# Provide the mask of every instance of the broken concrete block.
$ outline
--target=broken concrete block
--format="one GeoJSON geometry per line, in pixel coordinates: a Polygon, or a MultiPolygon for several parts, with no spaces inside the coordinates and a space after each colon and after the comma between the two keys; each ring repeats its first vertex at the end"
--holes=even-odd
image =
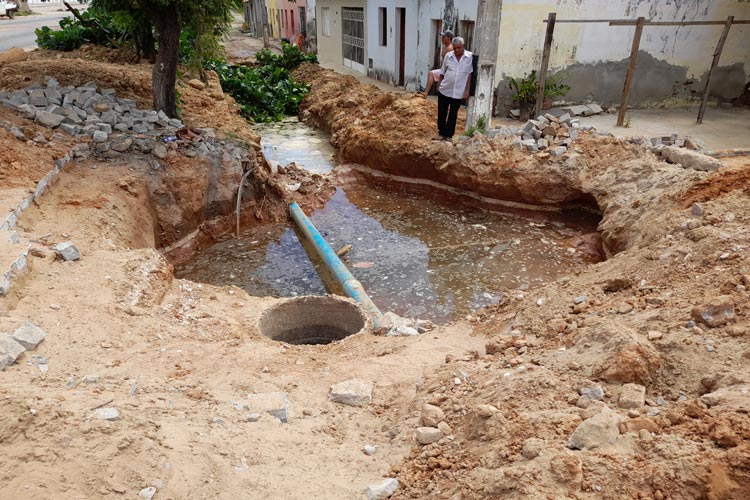
{"type": "Polygon", "coordinates": [[[62,258],[66,261],[74,261],[80,259],[80,254],[78,250],[72,243],[73,242],[67,241],[69,242],[63,242],[55,245],[54,249],[58,254],[62,258]]]}
{"type": "Polygon", "coordinates": [[[10,335],[6,333],[0,335],[0,357],[11,359],[8,365],[13,363],[27,350],[10,335]]]}
{"type": "Polygon", "coordinates": [[[564,110],[571,115],[580,116],[585,114],[583,113],[590,113],[590,109],[587,106],[583,105],[579,105],[575,106],[565,107],[564,110]]]}
{"type": "Polygon", "coordinates": [[[72,136],[73,136],[79,133],[80,129],[80,127],[73,124],[63,123],[60,125],[60,129],[72,136]]]}
{"type": "Polygon", "coordinates": [[[557,146],[555,147],[550,149],[549,152],[554,156],[560,156],[566,153],[568,149],[564,146],[557,146]]]}
{"type": "Polygon", "coordinates": [[[35,349],[46,337],[46,333],[40,328],[30,322],[26,322],[13,333],[12,337],[27,350],[35,349]]]}
{"type": "Polygon", "coordinates": [[[329,400],[333,402],[354,406],[364,406],[372,402],[372,384],[366,381],[359,379],[351,379],[332,386],[330,390],[329,400]]]}
{"type": "Polygon", "coordinates": [[[387,478],[382,483],[375,485],[371,485],[367,487],[365,491],[367,500],[383,500],[392,496],[397,491],[399,484],[398,480],[393,478],[387,478]]]}
{"type": "MultiPolygon", "coordinates": [[[[601,106],[595,103],[592,103],[587,105],[588,109],[589,107],[589,115],[599,114],[603,112],[603,110],[601,106]]],[[[588,115],[584,115],[584,116],[588,116],[588,115]]]]}
{"type": "Polygon", "coordinates": [[[124,152],[128,150],[132,144],[133,140],[127,136],[119,136],[121,137],[114,138],[111,145],[111,149],[118,152],[124,152]]]}
{"type": "Polygon", "coordinates": [[[29,95],[28,103],[34,106],[41,107],[45,107],[49,104],[45,95],[44,90],[40,89],[31,91],[29,95]]]}
{"type": "Polygon", "coordinates": [[[95,130],[92,135],[92,139],[93,141],[98,143],[102,143],[106,142],[108,138],[108,134],[106,132],[99,130],[95,130]]]}
{"type": "Polygon", "coordinates": [[[271,392],[267,393],[248,394],[248,409],[254,413],[268,413],[280,420],[283,423],[287,423],[289,416],[289,401],[287,393],[277,392],[271,392]]]}

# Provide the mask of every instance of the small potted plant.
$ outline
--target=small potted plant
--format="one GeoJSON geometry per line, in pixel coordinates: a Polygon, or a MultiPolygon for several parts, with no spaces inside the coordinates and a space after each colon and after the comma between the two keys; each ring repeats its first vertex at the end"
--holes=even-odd
{"type": "MultiPolygon", "coordinates": [[[[535,70],[532,71],[521,79],[510,78],[510,86],[515,92],[513,97],[519,104],[521,121],[528,120],[536,102],[539,84],[535,70]]],[[[563,96],[569,92],[571,87],[561,81],[558,75],[549,75],[545,82],[545,100],[563,96]]]]}

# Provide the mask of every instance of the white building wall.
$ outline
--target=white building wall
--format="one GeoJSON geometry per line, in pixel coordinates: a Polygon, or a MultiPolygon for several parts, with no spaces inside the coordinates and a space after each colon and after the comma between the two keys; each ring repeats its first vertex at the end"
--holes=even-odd
{"type": "MultiPolygon", "coordinates": [[[[318,58],[322,64],[335,65],[343,65],[342,25],[341,18],[341,7],[359,8],[363,8],[365,16],[364,24],[365,40],[368,41],[368,33],[370,29],[368,25],[369,21],[367,15],[367,4],[366,0],[316,0],[316,4],[315,11],[317,40],[318,58]],[[328,8],[330,13],[330,35],[323,35],[325,29],[324,20],[321,12],[323,8],[328,8]]],[[[367,43],[365,43],[365,50],[364,63],[366,68],[368,59],[368,50],[367,43]]]]}
{"type": "Polygon", "coordinates": [[[367,40],[369,65],[368,76],[394,85],[398,84],[399,71],[400,47],[400,24],[396,9],[400,8],[404,9],[405,19],[404,83],[407,88],[416,88],[417,74],[417,63],[418,25],[417,21],[418,11],[418,0],[372,0],[367,2],[367,16],[369,27],[367,40]],[[386,44],[383,45],[380,16],[380,8],[386,8],[386,44]]]}
{"type": "MultiPolygon", "coordinates": [[[[523,76],[540,65],[546,28],[545,20],[549,12],[557,12],[557,19],[635,19],[639,16],[656,21],[680,21],[725,20],[729,14],[738,19],[750,19],[750,2],[743,0],[521,0],[504,0],[499,40],[499,54],[496,81],[500,82],[500,93],[507,84],[507,78],[523,76]]],[[[631,104],[646,104],[672,98],[685,98],[702,88],[700,81],[710,66],[714,49],[724,26],[651,27],[645,26],[641,40],[639,58],[630,100],[631,104]]],[[[568,97],[572,100],[593,99],[602,102],[619,102],[635,27],[610,27],[607,23],[570,24],[558,23],[555,28],[550,64],[551,73],[561,72],[573,88],[568,97]]],[[[731,30],[722,54],[718,78],[714,79],[713,94],[726,99],[738,95],[750,77],[750,25],[735,25],[731,30]]]]}

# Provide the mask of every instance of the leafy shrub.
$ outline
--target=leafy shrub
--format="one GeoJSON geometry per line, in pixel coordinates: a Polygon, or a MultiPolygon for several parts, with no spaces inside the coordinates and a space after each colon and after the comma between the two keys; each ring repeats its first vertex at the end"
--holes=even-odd
{"type": "Polygon", "coordinates": [[[234,98],[239,105],[243,116],[251,121],[258,122],[279,121],[287,115],[294,115],[298,113],[300,103],[309,90],[308,85],[294,81],[290,72],[304,61],[317,62],[317,57],[313,54],[305,54],[293,45],[283,44],[283,51],[281,55],[274,54],[267,50],[261,51],[255,56],[261,66],[255,67],[228,64],[217,59],[206,61],[204,68],[214,70],[219,76],[222,89],[234,98]]]}
{"type": "MultiPolygon", "coordinates": [[[[536,102],[539,85],[535,69],[521,79],[510,78],[510,87],[516,92],[514,98],[522,105],[531,105],[536,102]]],[[[545,81],[545,98],[551,98],[560,97],[568,93],[572,88],[568,85],[563,83],[558,75],[549,75],[545,81]]]]}
{"type": "Polygon", "coordinates": [[[87,43],[113,47],[116,40],[123,41],[129,37],[128,31],[119,20],[115,20],[111,15],[98,8],[92,7],[79,15],[87,22],[85,24],[73,17],[65,18],[59,21],[60,30],[53,30],[46,26],[36,29],[37,43],[40,48],[63,51],[71,51],[79,48],[82,44],[87,43]]]}

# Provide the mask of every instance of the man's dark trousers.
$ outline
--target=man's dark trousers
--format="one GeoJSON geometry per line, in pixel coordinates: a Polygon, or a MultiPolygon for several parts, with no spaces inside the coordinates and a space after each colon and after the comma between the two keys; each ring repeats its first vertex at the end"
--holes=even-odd
{"type": "Polygon", "coordinates": [[[455,132],[455,128],[459,109],[463,99],[449,98],[438,91],[438,109],[437,122],[439,134],[440,135],[447,138],[452,138],[455,132]]]}

